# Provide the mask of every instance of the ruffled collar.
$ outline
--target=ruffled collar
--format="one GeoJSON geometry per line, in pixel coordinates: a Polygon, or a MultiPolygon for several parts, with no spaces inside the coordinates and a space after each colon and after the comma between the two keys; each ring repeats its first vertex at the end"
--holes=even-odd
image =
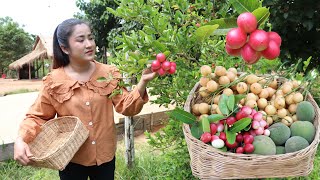
{"type": "Polygon", "coordinates": [[[68,100],[74,95],[74,91],[79,88],[84,84],[91,90],[101,95],[107,95],[111,94],[113,90],[117,88],[119,80],[121,77],[119,70],[115,66],[103,64],[96,61],[92,61],[95,63],[96,67],[95,71],[93,73],[90,78],[87,82],[81,82],[74,79],[67,75],[63,67],[56,69],[52,70],[47,76],[43,78],[44,87],[53,98],[60,103],[68,100]],[[98,81],[97,78],[103,78],[103,81],[98,81]]]}

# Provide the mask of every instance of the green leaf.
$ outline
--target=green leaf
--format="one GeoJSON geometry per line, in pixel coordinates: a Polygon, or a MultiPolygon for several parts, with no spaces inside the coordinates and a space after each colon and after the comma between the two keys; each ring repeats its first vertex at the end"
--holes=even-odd
{"type": "Polygon", "coordinates": [[[229,114],[229,110],[227,104],[228,98],[229,97],[224,94],[222,94],[218,104],[219,108],[219,109],[223,115],[227,115],[229,114]]]}
{"type": "Polygon", "coordinates": [[[209,122],[209,123],[213,123],[221,120],[225,118],[225,116],[218,114],[212,114],[207,117],[207,118],[209,122]]]}
{"type": "Polygon", "coordinates": [[[236,95],[235,96],[235,105],[237,105],[241,100],[242,99],[246,97],[246,95],[242,94],[238,94],[236,95]]]}
{"type": "Polygon", "coordinates": [[[153,41],[153,46],[160,52],[165,52],[166,50],[166,46],[161,43],[160,42],[156,40],[157,41],[153,41]]]}
{"type": "Polygon", "coordinates": [[[99,77],[98,79],[97,77],[97,82],[104,82],[108,80],[104,77],[99,77]]]}
{"type": "Polygon", "coordinates": [[[221,148],[219,148],[217,149],[223,152],[227,152],[227,147],[225,146],[221,148]]]}
{"type": "Polygon", "coordinates": [[[305,72],[310,63],[310,61],[312,57],[311,56],[305,61],[303,61],[304,66],[303,64],[303,69],[305,72]]]}
{"type": "Polygon", "coordinates": [[[262,8],[259,8],[253,11],[252,13],[256,18],[258,22],[258,25],[260,25],[264,23],[268,18],[270,15],[269,9],[265,7],[260,7],[262,8]]]}
{"type": "Polygon", "coordinates": [[[230,2],[236,11],[240,14],[244,12],[252,12],[256,9],[260,7],[261,7],[261,2],[257,0],[230,0],[230,2]]]}
{"type": "Polygon", "coordinates": [[[226,131],[226,135],[227,141],[231,144],[235,143],[236,137],[236,133],[230,131],[226,131]]]}
{"type": "Polygon", "coordinates": [[[235,97],[233,94],[228,97],[227,106],[230,111],[233,111],[235,106],[235,97]]]}
{"type": "Polygon", "coordinates": [[[202,128],[200,127],[198,123],[193,123],[191,127],[191,133],[195,138],[199,139],[203,133],[202,128]]]}
{"type": "Polygon", "coordinates": [[[219,19],[215,19],[207,23],[209,25],[213,25],[217,24],[219,25],[218,29],[228,29],[237,27],[237,19],[235,18],[223,18],[219,19]]]}
{"type": "Polygon", "coordinates": [[[145,65],[147,63],[148,59],[147,58],[145,59],[141,59],[138,61],[138,65],[145,65]]]}
{"type": "Polygon", "coordinates": [[[209,120],[205,117],[204,116],[201,120],[201,123],[203,132],[210,132],[208,133],[212,132],[210,130],[210,125],[209,120]]]}
{"type": "Polygon", "coordinates": [[[199,27],[195,32],[194,37],[193,35],[193,40],[198,40],[196,41],[202,42],[213,34],[213,32],[220,26],[216,24],[217,25],[207,25],[199,27]]]}
{"type": "Polygon", "coordinates": [[[247,127],[242,130],[246,131],[249,131],[251,128],[251,122],[247,127]]]}
{"type": "Polygon", "coordinates": [[[243,118],[234,123],[232,127],[228,130],[231,130],[229,131],[235,133],[239,132],[247,127],[251,122],[251,118],[243,118]]]}
{"type": "Polygon", "coordinates": [[[194,124],[192,123],[196,122],[196,117],[194,115],[179,108],[175,108],[175,109],[169,112],[168,113],[171,118],[175,119],[187,124],[194,124]]]}

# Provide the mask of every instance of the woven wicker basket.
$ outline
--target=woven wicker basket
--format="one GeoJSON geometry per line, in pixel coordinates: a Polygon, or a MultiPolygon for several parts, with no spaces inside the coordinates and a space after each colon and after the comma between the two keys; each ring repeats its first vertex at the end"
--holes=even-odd
{"type": "MultiPolygon", "coordinates": [[[[184,123],[183,128],[183,132],[186,140],[189,153],[191,160],[190,165],[194,176],[203,179],[243,179],[256,178],[279,177],[288,177],[307,176],[312,171],[314,158],[319,142],[319,108],[310,93],[307,100],[311,102],[315,109],[316,115],[314,125],[316,128],[316,134],[312,143],[306,148],[296,152],[279,155],[267,155],[245,154],[239,154],[228,152],[223,152],[214,148],[210,145],[206,144],[192,136],[189,125],[184,123]]],[[[190,93],[184,107],[185,111],[190,112],[193,104],[201,98],[195,96],[199,88],[199,83],[197,83],[190,93]]]]}
{"type": "Polygon", "coordinates": [[[65,117],[60,117],[50,120],[43,125],[41,131],[33,141],[29,145],[31,151],[34,156],[28,157],[34,162],[30,164],[31,166],[48,168],[53,169],[59,170],[63,170],[73,157],[80,147],[89,136],[89,132],[82,123],[79,118],[72,116],[63,116],[65,117]]]}

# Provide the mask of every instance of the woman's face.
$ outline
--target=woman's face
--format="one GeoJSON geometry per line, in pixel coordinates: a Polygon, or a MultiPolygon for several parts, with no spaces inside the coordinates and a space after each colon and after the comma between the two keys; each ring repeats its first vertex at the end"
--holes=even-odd
{"type": "Polygon", "coordinates": [[[70,61],[75,61],[79,62],[84,61],[91,61],[94,59],[96,46],[93,36],[90,29],[88,25],[84,24],[79,24],[75,26],[74,25],[74,30],[70,37],[69,38],[69,48],[67,48],[68,53],[70,61]]]}

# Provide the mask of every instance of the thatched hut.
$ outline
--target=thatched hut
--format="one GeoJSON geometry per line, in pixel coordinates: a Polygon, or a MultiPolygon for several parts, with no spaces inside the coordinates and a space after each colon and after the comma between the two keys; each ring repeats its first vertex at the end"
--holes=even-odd
{"type": "MultiPolygon", "coordinates": [[[[43,66],[42,67],[43,75],[45,66],[44,61],[46,59],[53,59],[53,40],[52,36],[46,36],[38,35],[35,41],[35,43],[33,47],[31,52],[28,54],[15,61],[9,65],[9,69],[18,71],[18,79],[22,78],[23,74],[27,74],[24,72],[27,72],[30,80],[32,77],[32,70],[36,70],[39,65],[43,66]],[[39,64],[39,61],[43,61],[41,62],[39,64]]],[[[37,77],[39,77],[37,69],[37,77]]]]}

